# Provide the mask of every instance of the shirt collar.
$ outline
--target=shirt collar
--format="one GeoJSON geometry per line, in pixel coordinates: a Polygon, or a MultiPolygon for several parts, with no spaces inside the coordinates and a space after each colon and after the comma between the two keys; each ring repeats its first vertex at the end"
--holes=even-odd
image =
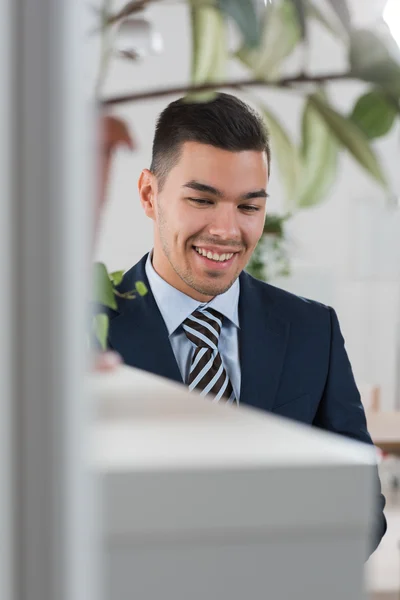
{"type": "Polygon", "coordinates": [[[145,267],[146,273],[153,295],[167,327],[169,336],[183,323],[185,319],[197,309],[207,307],[213,308],[221,313],[237,327],[239,327],[238,307],[240,286],[239,279],[225,292],[217,296],[207,303],[202,303],[194,299],[173,287],[157,274],[152,264],[152,253],[149,253],[145,267]]]}

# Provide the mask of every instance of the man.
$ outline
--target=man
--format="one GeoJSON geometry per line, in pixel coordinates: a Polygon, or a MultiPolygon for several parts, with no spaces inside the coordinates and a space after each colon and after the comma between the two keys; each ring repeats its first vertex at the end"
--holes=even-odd
{"type": "MultiPolygon", "coordinates": [[[[227,94],[219,94],[212,102],[192,104],[181,99],[170,104],[159,117],[154,140],[151,169],[143,169],[139,181],[139,193],[144,212],[154,223],[154,243],[152,252],[126,273],[120,288],[123,293],[135,288],[135,281],[144,281],[149,290],[147,296],[133,300],[120,299],[118,311],[112,312],[109,335],[109,346],[121,355],[125,363],[186,384],[215,401],[250,405],[371,444],[362,407],[335,312],[332,308],[293,295],[251,277],[243,271],[263,231],[271,157],[267,131],[260,117],[241,101],[227,94]]],[[[386,529],[383,513],[384,502],[377,477],[378,494],[371,552],[376,548],[386,529]]]]}

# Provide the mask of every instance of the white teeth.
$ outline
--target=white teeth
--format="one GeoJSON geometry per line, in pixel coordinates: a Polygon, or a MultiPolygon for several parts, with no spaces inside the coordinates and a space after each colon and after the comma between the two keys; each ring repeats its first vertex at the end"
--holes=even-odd
{"type": "Polygon", "coordinates": [[[206,257],[211,260],[213,260],[219,262],[223,262],[232,258],[233,254],[233,253],[219,255],[216,253],[208,252],[201,248],[199,248],[195,247],[196,252],[201,255],[206,257]]]}

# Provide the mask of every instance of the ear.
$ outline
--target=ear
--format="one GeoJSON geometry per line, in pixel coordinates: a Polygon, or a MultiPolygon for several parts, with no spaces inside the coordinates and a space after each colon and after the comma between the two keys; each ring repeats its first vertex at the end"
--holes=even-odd
{"type": "Polygon", "coordinates": [[[140,199],[143,208],[146,215],[153,220],[155,220],[156,212],[156,199],[158,191],[158,187],[156,178],[152,172],[145,168],[141,173],[138,183],[138,187],[140,199]]]}

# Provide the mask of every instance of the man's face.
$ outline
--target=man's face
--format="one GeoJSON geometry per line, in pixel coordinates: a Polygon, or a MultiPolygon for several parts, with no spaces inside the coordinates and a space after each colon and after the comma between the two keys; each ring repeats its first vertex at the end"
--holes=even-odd
{"type": "Polygon", "coordinates": [[[147,215],[154,219],[154,244],[153,265],[157,273],[175,288],[200,301],[207,301],[230,288],[248,262],[262,234],[265,219],[266,187],[268,176],[267,160],[264,152],[253,151],[231,152],[195,142],[186,142],[183,147],[179,161],[167,175],[163,188],[159,190],[156,179],[149,171],[144,170],[139,181],[139,188],[142,204],[147,215]]]}

